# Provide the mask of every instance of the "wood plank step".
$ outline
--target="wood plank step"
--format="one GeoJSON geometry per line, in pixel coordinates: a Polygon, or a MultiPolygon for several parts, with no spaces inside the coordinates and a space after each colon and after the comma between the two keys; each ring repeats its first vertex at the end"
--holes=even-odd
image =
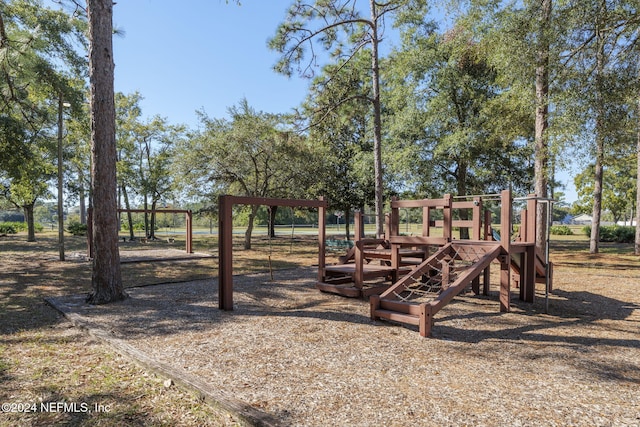
{"type": "Polygon", "coordinates": [[[357,288],[352,285],[335,285],[322,282],[316,282],[316,288],[323,292],[326,292],[354,298],[359,298],[361,295],[361,290],[357,288]]]}
{"type": "Polygon", "coordinates": [[[373,295],[378,295],[387,290],[390,285],[383,285],[366,287],[366,285],[362,288],[361,293],[364,298],[367,298],[373,295]]]}
{"type": "Polygon", "coordinates": [[[420,316],[413,315],[400,313],[393,311],[381,309],[376,309],[374,312],[374,316],[377,318],[381,318],[401,323],[409,324],[414,325],[419,325],[420,321],[420,316]]]}
{"type": "Polygon", "coordinates": [[[412,303],[403,301],[397,301],[385,299],[380,299],[380,308],[387,310],[407,314],[419,316],[420,314],[420,308],[419,304],[412,303]]]}

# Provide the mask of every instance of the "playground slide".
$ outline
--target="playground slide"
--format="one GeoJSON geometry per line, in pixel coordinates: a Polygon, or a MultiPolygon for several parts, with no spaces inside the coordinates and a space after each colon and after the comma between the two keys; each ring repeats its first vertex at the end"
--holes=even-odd
{"type": "MultiPolygon", "coordinates": [[[[536,253],[536,259],[535,263],[536,275],[536,282],[540,282],[544,283],[546,275],[545,261],[541,255],[537,250],[536,253]]],[[[522,254],[516,253],[511,255],[511,266],[518,275],[521,271],[522,258],[522,254]]]]}

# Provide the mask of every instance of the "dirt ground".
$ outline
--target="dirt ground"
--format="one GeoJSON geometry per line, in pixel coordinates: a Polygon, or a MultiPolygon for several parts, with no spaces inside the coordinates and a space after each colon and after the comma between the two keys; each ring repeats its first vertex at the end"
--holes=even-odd
{"type": "MultiPolygon", "coordinates": [[[[436,316],[432,339],[421,339],[414,329],[368,320],[368,303],[320,293],[313,287],[313,268],[300,268],[277,271],[273,282],[266,273],[236,277],[236,309],[230,313],[218,311],[215,278],[211,273],[211,260],[184,261],[152,266],[132,263],[130,275],[140,284],[171,282],[191,274],[191,281],[130,288],[128,301],[95,309],[84,306],[78,286],[69,283],[82,262],[64,264],[29,251],[5,251],[0,269],[0,288],[2,295],[0,360],[1,402],[71,401],[110,406],[110,413],[79,414],[0,414],[1,425],[42,425],[47,422],[80,425],[190,425],[229,425],[243,421],[211,408],[202,399],[166,382],[168,377],[130,362],[132,355],[139,354],[150,364],[172,372],[177,383],[185,379],[234,407],[243,407],[266,424],[295,425],[521,425],[640,426],[640,261],[625,246],[606,245],[599,256],[586,254],[584,242],[556,241],[553,246],[555,289],[549,300],[549,313],[545,313],[544,292],[538,287],[535,304],[521,303],[514,289],[511,313],[499,313],[495,286],[489,298],[463,294],[436,316]],[[98,331],[94,338],[72,326],[43,302],[41,297],[53,297],[85,327],[98,331]],[[118,352],[118,344],[131,351],[118,352]],[[37,270],[25,267],[36,262],[37,270]]],[[[265,251],[238,255],[238,263],[263,263],[265,251]]],[[[284,254],[283,266],[291,268],[292,256],[284,254]]]]}

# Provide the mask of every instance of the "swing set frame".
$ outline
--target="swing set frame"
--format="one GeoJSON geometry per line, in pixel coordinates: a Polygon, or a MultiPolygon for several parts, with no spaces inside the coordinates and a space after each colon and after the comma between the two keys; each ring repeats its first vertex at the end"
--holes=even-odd
{"type": "MultiPolygon", "coordinates": [[[[189,254],[193,253],[193,223],[192,212],[191,210],[169,209],[117,209],[118,214],[130,212],[133,213],[174,213],[172,214],[180,213],[185,215],[186,236],[185,241],[185,251],[189,254]]],[[[87,254],[88,258],[93,258],[93,223],[92,219],[93,213],[93,208],[88,208],[87,235],[87,254]]]]}
{"type": "Polygon", "coordinates": [[[233,234],[233,219],[232,214],[234,205],[258,205],[271,207],[318,208],[318,272],[320,279],[325,263],[325,240],[326,236],[325,215],[327,208],[327,202],[322,196],[317,200],[287,199],[241,196],[222,195],[219,198],[219,225],[218,229],[219,237],[218,247],[219,251],[219,272],[218,276],[219,298],[219,308],[226,311],[233,311],[233,254],[232,250],[233,234]]]}

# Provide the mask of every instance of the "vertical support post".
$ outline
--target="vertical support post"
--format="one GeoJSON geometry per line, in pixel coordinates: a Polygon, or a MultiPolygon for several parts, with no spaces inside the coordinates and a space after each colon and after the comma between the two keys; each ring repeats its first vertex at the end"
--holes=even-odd
{"type": "Polygon", "coordinates": [[[218,276],[219,298],[219,309],[230,311],[233,310],[233,283],[232,260],[232,234],[233,230],[232,217],[232,209],[233,203],[232,196],[222,195],[219,198],[219,226],[218,230],[219,242],[219,272],[218,276]]]}
{"type": "Polygon", "coordinates": [[[493,236],[491,231],[492,229],[491,224],[491,220],[492,216],[491,211],[488,210],[484,212],[484,222],[483,226],[484,230],[484,240],[489,241],[493,240],[493,236]]]}
{"type": "Polygon", "coordinates": [[[369,300],[370,304],[370,319],[374,321],[378,319],[378,316],[375,315],[376,310],[380,308],[380,296],[375,294],[370,296],[369,300]]]}
{"type": "MultiPolygon", "coordinates": [[[[427,206],[428,207],[423,207],[423,211],[422,236],[425,237],[430,237],[431,212],[431,208],[427,206]]],[[[430,255],[429,246],[423,246],[424,254],[424,259],[428,259],[430,255]]]]}
{"type": "Polygon", "coordinates": [[[387,237],[387,241],[390,236],[399,236],[400,232],[399,231],[399,224],[400,220],[399,209],[394,206],[393,202],[398,200],[395,195],[392,199],[390,221],[389,234],[387,237]]]}
{"type": "Polygon", "coordinates": [[[523,301],[532,303],[534,302],[535,288],[535,262],[536,254],[535,243],[527,246],[523,255],[520,280],[521,282],[520,297],[523,301]]]}
{"type": "Polygon", "coordinates": [[[421,303],[420,306],[419,335],[423,337],[430,337],[433,323],[433,319],[432,306],[428,303],[421,303]]]}
{"type": "Polygon", "coordinates": [[[520,216],[521,216],[520,233],[519,232],[520,238],[520,242],[524,243],[528,242],[529,237],[530,238],[529,232],[530,226],[529,228],[528,218],[529,220],[527,209],[523,209],[525,210],[522,210],[520,216]]]}
{"type": "Polygon", "coordinates": [[[192,212],[193,211],[189,210],[186,213],[186,252],[190,254],[191,253],[193,253],[193,227],[192,212]]]}
{"type": "Polygon", "coordinates": [[[450,242],[452,238],[452,208],[453,200],[451,194],[444,195],[445,203],[443,207],[443,236],[447,242],[450,242]]]}
{"type": "MultiPolygon", "coordinates": [[[[389,228],[389,234],[386,239],[389,240],[393,236],[400,236],[400,220],[399,209],[395,206],[393,202],[397,201],[397,197],[393,196],[391,204],[391,212],[389,216],[390,227],[389,228]]],[[[397,272],[400,267],[400,250],[401,246],[398,244],[391,244],[391,266],[396,269],[397,272]]]]}
{"type": "Polygon", "coordinates": [[[479,197],[475,197],[473,201],[472,216],[473,224],[473,228],[472,239],[477,241],[481,240],[482,226],[482,199],[479,197]]]}
{"type": "Polygon", "coordinates": [[[537,206],[538,202],[535,194],[528,194],[526,220],[527,226],[526,237],[527,248],[523,262],[526,266],[525,272],[525,276],[521,278],[521,283],[524,288],[523,301],[534,303],[535,294],[536,272],[535,263],[536,265],[536,224],[537,206]]]}
{"type": "MultiPolygon", "coordinates": [[[[482,201],[481,197],[474,197],[473,201],[472,216],[472,224],[473,222],[472,231],[472,239],[478,241],[482,240],[482,201]]],[[[478,295],[480,292],[480,277],[479,275],[472,280],[472,289],[475,295],[478,295]]]]}
{"type": "Polygon", "coordinates": [[[324,199],[321,195],[319,198],[320,201],[324,202],[318,209],[318,251],[319,249],[318,258],[318,281],[323,283],[324,279],[326,261],[325,257],[326,251],[326,206],[327,204],[324,199]]]}
{"type": "Polygon", "coordinates": [[[527,232],[527,238],[526,242],[536,244],[536,232],[537,234],[536,226],[536,222],[537,206],[538,202],[535,194],[528,194],[529,199],[527,202],[527,223],[528,227],[527,232]]]}
{"type": "MultiPolygon", "coordinates": [[[[492,240],[491,225],[491,216],[492,218],[491,212],[487,210],[484,213],[484,221],[483,225],[484,231],[484,240],[492,240]]],[[[488,296],[490,289],[490,266],[486,267],[483,273],[483,295],[488,296]]]]}
{"type": "Polygon", "coordinates": [[[391,227],[392,229],[392,219],[390,214],[385,214],[385,219],[384,236],[381,238],[388,240],[389,238],[392,234],[391,227]]]}
{"type": "Polygon", "coordinates": [[[430,235],[431,213],[431,208],[427,206],[428,207],[423,207],[423,213],[422,232],[422,236],[425,237],[429,237],[430,235]]]}
{"type": "Polygon", "coordinates": [[[503,256],[501,257],[500,276],[500,312],[510,312],[510,244],[512,220],[512,203],[510,190],[503,190],[501,193],[501,240],[500,240],[503,251],[503,256]]]}
{"type": "Polygon", "coordinates": [[[364,279],[363,271],[364,267],[364,258],[363,249],[360,243],[363,235],[362,231],[363,229],[363,216],[361,211],[356,211],[354,214],[354,225],[356,232],[354,240],[355,254],[355,265],[354,284],[356,288],[361,289],[363,285],[364,279]]]}

